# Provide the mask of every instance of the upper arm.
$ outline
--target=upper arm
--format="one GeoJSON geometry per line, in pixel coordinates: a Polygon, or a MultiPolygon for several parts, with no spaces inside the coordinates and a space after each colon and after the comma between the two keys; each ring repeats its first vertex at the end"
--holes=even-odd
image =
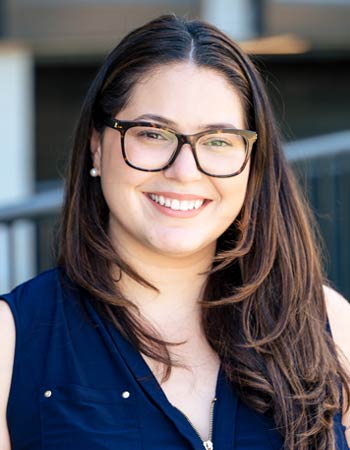
{"type": "MultiPolygon", "coordinates": [[[[335,344],[340,351],[339,356],[340,361],[348,372],[350,375],[350,305],[348,301],[338,293],[331,288],[325,287],[324,290],[328,317],[335,344]]],[[[342,422],[346,427],[350,427],[350,408],[346,413],[344,404],[343,418],[342,422]]],[[[349,445],[350,445],[350,428],[346,432],[349,445]]]]}
{"type": "Polygon", "coordinates": [[[0,450],[10,450],[11,448],[6,417],[7,406],[12,376],[15,350],[15,341],[16,337],[15,324],[13,316],[9,306],[5,301],[0,300],[0,450]]]}

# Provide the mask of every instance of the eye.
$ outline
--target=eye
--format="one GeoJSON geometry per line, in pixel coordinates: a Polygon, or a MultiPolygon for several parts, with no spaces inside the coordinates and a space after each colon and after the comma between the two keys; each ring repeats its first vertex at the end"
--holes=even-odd
{"type": "Polygon", "coordinates": [[[235,133],[225,132],[227,133],[211,134],[206,135],[199,141],[199,146],[203,148],[203,150],[208,150],[225,152],[240,151],[245,151],[245,142],[243,138],[239,135],[235,133]]]}
{"type": "Polygon", "coordinates": [[[213,139],[209,139],[202,143],[201,145],[203,145],[211,147],[221,147],[232,146],[232,142],[230,140],[226,140],[222,138],[211,138],[213,139]]]}
{"type": "Polygon", "coordinates": [[[149,130],[142,130],[138,132],[137,137],[141,139],[150,140],[165,141],[169,140],[169,136],[168,136],[164,133],[156,131],[153,129],[149,130]]]}

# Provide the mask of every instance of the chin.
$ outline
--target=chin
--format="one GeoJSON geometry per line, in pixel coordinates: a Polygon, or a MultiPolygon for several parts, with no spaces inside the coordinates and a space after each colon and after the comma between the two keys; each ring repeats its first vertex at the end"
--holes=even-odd
{"type": "Polygon", "coordinates": [[[192,255],[197,253],[201,249],[185,248],[180,248],[176,247],[178,248],[170,248],[160,249],[160,252],[165,256],[176,258],[179,258],[188,257],[192,255]]]}
{"type": "Polygon", "coordinates": [[[180,258],[189,257],[199,253],[209,251],[207,250],[216,244],[205,244],[202,242],[196,242],[192,239],[191,241],[185,242],[180,239],[175,240],[155,243],[154,241],[151,245],[152,249],[158,253],[164,256],[176,258],[180,258]]]}

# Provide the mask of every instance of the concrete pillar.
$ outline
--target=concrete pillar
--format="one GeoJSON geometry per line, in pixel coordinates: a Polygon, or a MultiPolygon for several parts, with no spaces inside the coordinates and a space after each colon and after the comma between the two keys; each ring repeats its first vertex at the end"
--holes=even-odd
{"type": "Polygon", "coordinates": [[[201,0],[201,18],[215,25],[233,38],[238,41],[249,39],[255,36],[257,32],[256,27],[256,4],[255,0],[201,0]]]}
{"type": "MultiPolygon", "coordinates": [[[[3,43],[0,46],[0,183],[0,207],[25,198],[33,192],[34,182],[34,154],[33,150],[34,110],[34,94],[33,59],[29,50],[19,44],[3,43]]],[[[34,254],[33,227],[26,223],[17,223],[12,230],[13,263],[14,273],[10,274],[11,256],[9,252],[10,244],[8,229],[3,224],[0,228],[0,293],[23,281],[34,274],[34,254]]]]}

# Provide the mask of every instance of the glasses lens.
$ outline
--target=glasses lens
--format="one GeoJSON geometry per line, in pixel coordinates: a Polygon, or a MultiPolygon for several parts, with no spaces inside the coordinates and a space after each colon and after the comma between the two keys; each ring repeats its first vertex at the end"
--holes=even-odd
{"type": "Polygon", "coordinates": [[[128,129],[125,135],[124,145],[127,158],[131,164],[142,169],[150,170],[159,169],[165,166],[171,158],[177,147],[177,137],[172,133],[165,130],[153,127],[137,126],[128,129]]]}
{"type": "Polygon", "coordinates": [[[196,150],[199,163],[203,170],[213,175],[229,175],[239,171],[242,167],[246,159],[247,149],[247,142],[244,137],[237,134],[231,131],[221,131],[214,133],[209,133],[201,137],[197,143],[196,150]]]}

